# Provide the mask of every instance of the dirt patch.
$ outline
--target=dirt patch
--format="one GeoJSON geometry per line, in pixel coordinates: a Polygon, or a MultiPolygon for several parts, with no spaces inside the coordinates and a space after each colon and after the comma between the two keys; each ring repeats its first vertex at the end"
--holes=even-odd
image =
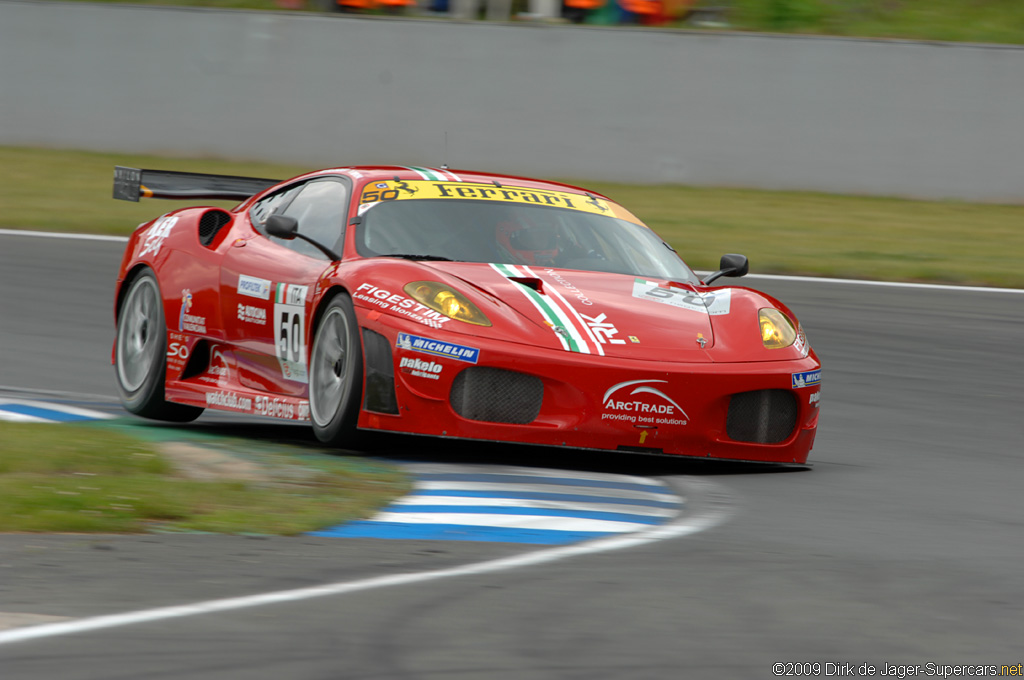
{"type": "Polygon", "coordinates": [[[271,481],[271,476],[267,470],[255,463],[229,454],[225,452],[181,442],[165,442],[157,445],[158,450],[172,463],[178,474],[189,479],[210,481],[219,480],[235,480],[261,482],[271,481]]]}

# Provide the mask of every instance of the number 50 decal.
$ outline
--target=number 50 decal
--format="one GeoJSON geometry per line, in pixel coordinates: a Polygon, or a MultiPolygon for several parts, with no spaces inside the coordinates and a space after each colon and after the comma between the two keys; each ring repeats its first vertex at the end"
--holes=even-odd
{"type": "Polygon", "coordinates": [[[276,352],[284,378],[298,382],[307,383],[308,379],[305,340],[305,302],[307,287],[293,284],[277,284],[274,309],[276,340],[276,352]]]}

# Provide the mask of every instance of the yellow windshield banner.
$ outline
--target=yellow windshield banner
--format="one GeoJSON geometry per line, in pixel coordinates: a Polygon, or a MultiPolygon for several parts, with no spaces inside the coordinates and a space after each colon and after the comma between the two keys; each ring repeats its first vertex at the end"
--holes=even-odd
{"type": "Polygon", "coordinates": [[[364,188],[360,201],[362,205],[384,201],[399,200],[431,200],[442,199],[465,200],[478,200],[548,206],[616,217],[640,224],[640,220],[619,205],[597,197],[559,191],[518,187],[505,185],[420,180],[371,182],[364,188]]]}

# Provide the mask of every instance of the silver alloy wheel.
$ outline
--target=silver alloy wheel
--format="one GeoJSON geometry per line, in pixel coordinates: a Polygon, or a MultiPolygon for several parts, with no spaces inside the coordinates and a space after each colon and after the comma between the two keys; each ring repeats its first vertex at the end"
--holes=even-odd
{"type": "Polygon", "coordinates": [[[313,345],[313,354],[311,363],[310,412],[315,424],[326,428],[338,414],[343,404],[346,403],[351,386],[352,364],[355,354],[349,346],[350,331],[348,317],[341,308],[331,307],[326,312],[318,328],[313,345]]]}
{"type": "Polygon", "coordinates": [[[117,330],[117,375],[124,390],[129,393],[133,393],[142,387],[156,363],[161,360],[160,354],[163,343],[158,331],[163,325],[160,318],[162,309],[156,284],[151,277],[143,276],[135,282],[122,309],[117,330]]]}

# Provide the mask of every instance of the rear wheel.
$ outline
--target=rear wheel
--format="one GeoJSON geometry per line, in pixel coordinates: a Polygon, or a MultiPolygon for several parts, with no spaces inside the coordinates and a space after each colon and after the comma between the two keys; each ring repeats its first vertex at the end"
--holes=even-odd
{"type": "Polygon", "coordinates": [[[311,419],[315,435],[322,442],[334,445],[358,446],[360,440],[356,428],[362,389],[363,360],[358,327],[351,299],[343,293],[336,296],[327,304],[316,330],[312,346],[309,393],[311,419]]]}
{"type": "Polygon", "coordinates": [[[122,403],[128,411],[147,418],[176,422],[187,422],[195,419],[203,412],[202,408],[170,403],[164,399],[164,391],[166,370],[167,331],[160,292],[154,272],[146,269],[132,280],[118,316],[115,350],[115,373],[122,403]]]}

